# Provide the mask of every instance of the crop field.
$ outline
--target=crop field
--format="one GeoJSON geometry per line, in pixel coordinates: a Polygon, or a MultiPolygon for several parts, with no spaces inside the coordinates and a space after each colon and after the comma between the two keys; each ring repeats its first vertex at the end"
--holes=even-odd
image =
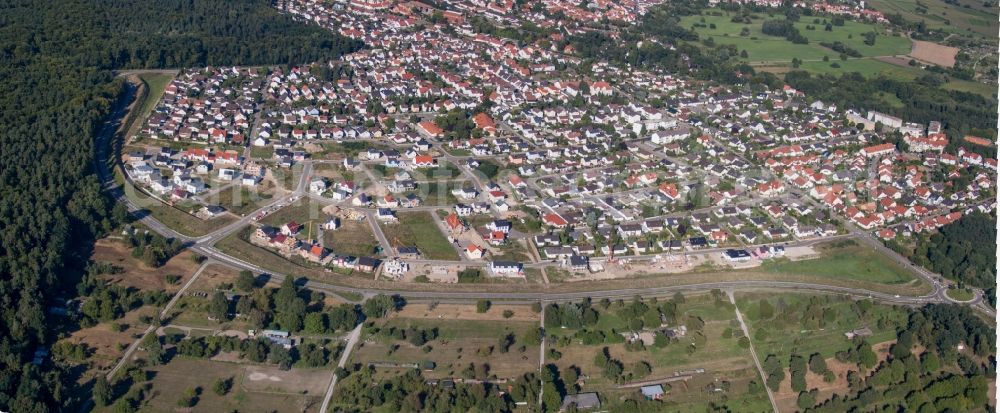
{"type": "Polygon", "coordinates": [[[960,34],[966,34],[988,38],[995,39],[999,28],[997,15],[999,11],[995,2],[990,7],[984,7],[983,3],[971,0],[960,0],[961,7],[946,2],[942,0],[870,0],[869,6],[884,13],[899,13],[908,21],[924,21],[928,28],[938,29],[960,34]]]}

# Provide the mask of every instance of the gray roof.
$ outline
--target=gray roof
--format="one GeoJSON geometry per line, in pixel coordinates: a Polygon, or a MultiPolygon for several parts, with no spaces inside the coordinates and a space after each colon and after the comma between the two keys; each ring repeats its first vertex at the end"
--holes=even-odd
{"type": "Polygon", "coordinates": [[[600,401],[597,392],[593,392],[589,393],[584,393],[571,395],[567,395],[564,399],[560,410],[566,410],[571,404],[575,404],[578,409],[587,409],[600,407],[600,401]]]}

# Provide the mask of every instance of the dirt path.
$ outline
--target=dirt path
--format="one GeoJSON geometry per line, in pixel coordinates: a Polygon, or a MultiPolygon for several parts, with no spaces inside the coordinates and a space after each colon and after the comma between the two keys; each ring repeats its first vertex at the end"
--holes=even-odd
{"type": "MultiPolygon", "coordinates": [[[[363,324],[358,324],[351,332],[349,336],[347,345],[338,363],[338,368],[344,368],[352,350],[356,345],[359,340],[361,331],[363,324]]],[[[332,376],[321,406],[319,412],[327,412],[332,396],[334,388],[338,378],[335,371],[332,376]]]]}
{"type": "MultiPolygon", "coordinates": [[[[762,380],[766,377],[756,352],[750,339],[749,331],[735,302],[733,291],[729,290],[727,292],[730,302],[734,305],[736,316],[744,335],[748,340],[750,353],[762,380]]],[[[766,383],[762,383],[767,393],[770,402],[775,413],[779,412],[775,398],[773,393],[766,383]]]]}
{"type": "MultiPolygon", "coordinates": [[[[154,331],[155,327],[151,324],[127,349],[117,364],[107,373],[106,378],[111,381],[116,373],[125,365],[145,337],[150,333],[154,331]]],[[[166,316],[179,299],[185,292],[197,279],[204,270],[210,265],[211,261],[206,260],[198,269],[194,274],[172,298],[160,313],[159,316],[161,319],[166,316]]]]}

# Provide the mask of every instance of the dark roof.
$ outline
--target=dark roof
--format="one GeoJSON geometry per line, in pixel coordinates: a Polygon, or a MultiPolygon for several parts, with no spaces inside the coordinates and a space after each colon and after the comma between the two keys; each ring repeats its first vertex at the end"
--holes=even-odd
{"type": "Polygon", "coordinates": [[[568,395],[564,398],[561,408],[562,410],[566,410],[571,404],[575,404],[578,409],[587,409],[600,407],[600,400],[596,392],[589,393],[584,393],[568,395]]]}

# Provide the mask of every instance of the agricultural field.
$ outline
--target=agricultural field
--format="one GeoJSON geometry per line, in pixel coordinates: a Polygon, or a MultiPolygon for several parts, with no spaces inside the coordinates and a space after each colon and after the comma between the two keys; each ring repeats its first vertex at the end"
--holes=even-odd
{"type": "Polygon", "coordinates": [[[740,50],[746,50],[749,62],[759,65],[790,62],[794,57],[804,61],[819,61],[825,56],[835,61],[840,54],[819,44],[839,42],[858,51],[862,57],[897,55],[904,55],[910,52],[911,46],[910,40],[904,37],[885,34],[883,28],[870,24],[850,21],[846,21],[843,26],[833,26],[831,31],[824,31],[825,24],[822,18],[818,23],[806,15],[793,25],[809,40],[809,44],[795,44],[781,37],[767,35],[761,32],[761,27],[764,21],[772,19],[783,19],[783,16],[770,17],[763,14],[755,14],[751,16],[751,23],[736,23],[731,21],[732,15],[720,10],[708,10],[705,15],[684,17],[681,22],[684,27],[693,27],[702,39],[712,37],[717,44],[733,44],[740,50]],[[864,33],[873,31],[879,34],[874,45],[864,44],[864,33]],[[714,12],[722,12],[721,16],[707,15],[714,12]],[[745,29],[746,36],[740,36],[745,29]]]}
{"type": "Polygon", "coordinates": [[[997,17],[1000,10],[995,2],[986,7],[983,2],[971,0],[958,0],[960,6],[941,0],[872,0],[868,3],[870,7],[888,14],[901,14],[907,21],[924,21],[928,28],[943,30],[958,34],[963,34],[982,37],[995,40],[1000,27],[997,17]]]}
{"type": "MultiPolygon", "coordinates": [[[[488,365],[488,375],[500,378],[513,378],[524,373],[538,370],[538,345],[528,345],[521,343],[522,337],[529,330],[538,328],[538,315],[525,306],[495,306],[486,313],[477,313],[474,306],[440,305],[433,308],[421,304],[405,307],[402,312],[367,325],[362,336],[362,340],[351,356],[353,363],[414,363],[418,365],[429,361],[435,363],[435,369],[423,372],[426,378],[459,378],[468,374],[467,370],[471,362],[477,366],[488,365]],[[402,340],[392,336],[389,332],[393,328],[398,329],[435,330],[434,338],[417,346],[409,336],[402,340]],[[514,341],[505,352],[500,347],[500,340],[507,335],[513,335],[514,341]],[[505,310],[513,313],[509,319],[502,316],[505,310]]],[[[409,367],[378,367],[379,371],[388,374],[395,374],[409,367]]]]}
{"type": "Polygon", "coordinates": [[[440,260],[460,260],[457,251],[442,233],[432,214],[428,212],[403,212],[398,214],[399,222],[390,224],[381,224],[386,237],[393,246],[416,246],[425,258],[440,260]]]}

